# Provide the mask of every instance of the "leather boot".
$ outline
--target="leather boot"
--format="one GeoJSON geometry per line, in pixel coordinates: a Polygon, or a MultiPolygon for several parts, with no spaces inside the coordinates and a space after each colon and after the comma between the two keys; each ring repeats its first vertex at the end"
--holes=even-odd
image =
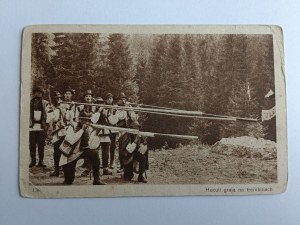
{"type": "Polygon", "coordinates": [[[88,160],[86,159],[84,159],[84,161],[82,165],[80,166],[83,168],[89,168],[90,166],[90,164],[88,160]]]}
{"type": "Polygon", "coordinates": [[[103,175],[112,175],[112,170],[111,172],[108,168],[104,168],[103,171],[103,175]]]}
{"type": "Polygon", "coordinates": [[[81,176],[86,177],[90,175],[91,171],[90,169],[85,169],[81,174],[81,176]]]}
{"type": "Polygon", "coordinates": [[[124,172],[124,168],[122,164],[119,169],[118,168],[117,173],[121,173],[124,172]]]}
{"type": "Polygon", "coordinates": [[[50,176],[57,176],[58,178],[59,174],[59,167],[55,166],[55,167],[54,171],[50,173],[50,176]]]}
{"type": "Polygon", "coordinates": [[[101,181],[99,180],[101,179],[97,179],[95,180],[94,178],[93,185],[106,185],[106,183],[101,181]]]}
{"type": "Polygon", "coordinates": [[[97,165],[96,168],[93,169],[93,174],[94,178],[93,185],[106,185],[106,183],[101,181],[100,179],[100,175],[99,168],[97,165]]]}
{"type": "Polygon", "coordinates": [[[110,163],[110,169],[114,169],[114,160],[111,160],[110,163]]]}
{"type": "Polygon", "coordinates": [[[45,168],[47,166],[42,162],[44,161],[39,161],[38,165],[36,166],[41,167],[45,168]]]}
{"type": "Polygon", "coordinates": [[[40,167],[41,167],[45,168],[46,166],[43,161],[44,159],[44,152],[39,149],[38,156],[39,154],[39,162],[37,166],[40,167]]]}
{"type": "Polygon", "coordinates": [[[146,178],[145,179],[143,175],[139,175],[138,180],[138,182],[147,183],[148,182],[146,178]]]}
{"type": "Polygon", "coordinates": [[[29,168],[31,168],[35,166],[36,165],[36,161],[35,160],[31,160],[31,163],[29,164],[29,168]]]}

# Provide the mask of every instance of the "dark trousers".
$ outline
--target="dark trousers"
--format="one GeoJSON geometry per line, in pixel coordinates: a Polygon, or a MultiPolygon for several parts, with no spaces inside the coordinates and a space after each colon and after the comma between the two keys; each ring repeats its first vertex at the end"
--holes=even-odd
{"type": "Polygon", "coordinates": [[[53,159],[54,157],[54,167],[57,168],[59,167],[59,163],[61,156],[62,153],[59,148],[62,143],[64,139],[65,138],[62,138],[53,144],[54,150],[53,159]]]}
{"type": "Polygon", "coordinates": [[[66,184],[72,184],[75,178],[75,173],[76,165],[78,160],[84,158],[82,159],[87,159],[91,164],[93,172],[94,181],[97,180],[99,180],[100,173],[99,172],[100,166],[100,162],[98,150],[96,150],[86,149],[82,155],[77,159],[63,166],[64,175],[66,184]]]}
{"type": "Polygon", "coordinates": [[[31,131],[29,136],[30,150],[31,161],[35,163],[36,161],[36,146],[38,146],[38,150],[39,162],[43,162],[44,156],[44,152],[45,140],[46,136],[44,131],[31,131]]]}
{"type": "Polygon", "coordinates": [[[122,159],[122,150],[123,146],[121,145],[123,144],[120,140],[119,142],[119,146],[118,150],[119,156],[118,157],[120,165],[120,169],[123,169],[124,167],[122,159]]]}
{"type": "Polygon", "coordinates": [[[141,154],[141,153],[137,151],[133,153],[133,161],[126,165],[124,165],[124,179],[127,180],[131,180],[133,177],[134,176],[133,171],[133,162],[135,161],[139,162],[139,176],[142,176],[146,169],[147,160],[146,155],[141,154]]]}
{"type": "MultiPolygon", "coordinates": [[[[100,145],[102,153],[101,157],[102,159],[102,167],[105,168],[109,167],[109,157],[113,155],[112,154],[110,150],[111,144],[112,143],[106,142],[101,142],[100,145]]],[[[88,159],[85,159],[84,163],[85,167],[89,170],[91,169],[91,164],[88,159]]]]}
{"type": "Polygon", "coordinates": [[[108,142],[104,142],[100,143],[102,154],[102,164],[103,168],[107,168],[109,165],[109,161],[108,163],[109,159],[110,145],[110,143],[108,142]]]}
{"type": "Polygon", "coordinates": [[[110,139],[111,141],[110,146],[110,164],[113,164],[115,156],[116,142],[117,133],[114,133],[110,134],[110,139]]]}

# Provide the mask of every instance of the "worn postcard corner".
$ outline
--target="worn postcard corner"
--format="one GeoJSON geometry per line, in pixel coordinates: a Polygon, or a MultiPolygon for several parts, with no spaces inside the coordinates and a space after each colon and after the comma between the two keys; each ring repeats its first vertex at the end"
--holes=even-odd
{"type": "Polygon", "coordinates": [[[161,196],[208,195],[238,195],[273,194],[285,192],[288,180],[286,105],[283,40],[282,28],[274,25],[218,25],[214,26],[196,25],[35,25],[25,28],[23,34],[20,103],[20,192],[23,197],[46,198],[79,197],[161,196]]]}

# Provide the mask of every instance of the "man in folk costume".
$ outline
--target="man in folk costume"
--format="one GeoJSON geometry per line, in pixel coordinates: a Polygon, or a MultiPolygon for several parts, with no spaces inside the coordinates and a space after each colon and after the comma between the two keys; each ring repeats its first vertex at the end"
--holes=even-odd
{"type": "MultiPolygon", "coordinates": [[[[116,126],[118,127],[125,128],[127,127],[127,120],[126,122],[127,115],[127,111],[118,109],[118,111],[117,109],[118,115],[122,115],[123,116],[118,116],[118,121],[116,126]]],[[[119,106],[126,106],[127,97],[124,92],[120,93],[116,100],[116,104],[119,106]]],[[[122,173],[124,168],[123,165],[121,158],[120,149],[121,151],[120,142],[118,142],[119,144],[119,149],[118,147],[119,155],[118,159],[119,161],[119,167],[117,171],[118,173],[122,173]]],[[[120,136],[121,136],[125,133],[120,132],[120,136]]]]}
{"type": "MultiPolygon", "coordinates": [[[[91,117],[92,115],[95,111],[96,107],[91,105],[78,105],[76,109],[76,117],[80,116],[81,117],[91,117]]],[[[84,103],[92,104],[93,102],[93,94],[91,90],[89,88],[85,93],[83,97],[84,103]]]]}
{"type": "Polygon", "coordinates": [[[75,94],[75,90],[69,87],[67,87],[64,91],[63,95],[64,93],[64,101],[67,102],[71,102],[74,94],[75,94]]]}
{"type": "Polygon", "coordinates": [[[93,181],[93,185],[103,185],[107,184],[101,181],[100,180],[100,161],[99,156],[98,149],[89,149],[89,141],[91,133],[93,130],[88,123],[89,119],[84,118],[80,118],[78,122],[72,122],[68,128],[66,136],[60,147],[62,154],[60,162],[60,166],[63,166],[64,176],[64,183],[70,185],[72,184],[75,178],[75,173],[76,165],[79,159],[87,159],[90,163],[92,168],[94,180],[93,181]]]}
{"type": "MultiPolygon", "coordinates": [[[[97,104],[104,104],[105,100],[104,102],[103,98],[99,97],[95,97],[93,100],[94,103],[97,104]]],[[[96,110],[94,111],[98,112],[101,107],[102,106],[96,106],[96,110]]]]}
{"type": "Polygon", "coordinates": [[[50,173],[50,176],[59,176],[59,163],[61,155],[61,152],[59,148],[65,138],[67,126],[66,128],[66,122],[65,118],[66,112],[63,105],[61,104],[62,100],[62,95],[57,91],[56,91],[53,99],[54,99],[52,112],[49,112],[47,118],[47,122],[49,122],[52,126],[52,141],[54,149],[53,157],[54,159],[54,171],[50,173]]]}
{"type": "MultiPolygon", "coordinates": [[[[118,121],[116,126],[123,128],[127,128],[128,112],[124,110],[117,110],[117,113],[118,121]]],[[[126,97],[125,93],[121,92],[117,98],[117,105],[120,106],[128,107],[131,106],[127,104],[127,95],[126,97]]],[[[117,172],[120,173],[122,173],[124,168],[123,163],[121,157],[121,152],[120,152],[122,148],[121,149],[121,144],[119,141],[119,160],[120,166],[117,172]]],[[[120,137],[121,136],[125,133],[120,133],[120,137]]]]}
{"type": "Polygon", "coordinates": [[[29,134],[30,152],[31,162],[29,165],[30,168],[36,165],[36,146],[38,146],[38,153],[39,159],[38,166],[41,167],[46,167],[43,161],[44,157],[44,150],[46,135],[45,130],[46,120],[46,116],[49,104],[46,100],[43,99],[43,97],[44,91],[39,87],[33,89],[33,97],[31,101],[30,102],[30,136],[29,134]]]}
{"type": "MultiPolygon", "coordinates": [[[[124,169],[124,180],[131,181],[134,176],[134,172],[138,174],[138,182],[147,183],[147,181],[144,174],[149,167],[148,158],[148,153],[147,142],[146,138],[136,134],[124,133],[119,139],[120,152],[120,156],[124,169]]],[[[139,129],[140,125],[137,120],[128,119],[131,120],[128,124],[128,128],[135,129],[139,129]]]]}
{"type": "MultiPolygon", "coordinates": [[[[127,126],[127,114],[128,114],[126,110],[118,109],[117,114],[118,114],[119,120],[117,124],[118,127],[126,128],[127,126]]],[[[127,104],[127,95],[126,97],[125,93],[121,92],[117,98],[117,102],[116,102],[118,106],[129,107],[131,106],[127,104]]]]}
{"type": "MultiPolygon", "coordinates": [[[[114,168],[114,158],[116,146],[116,142],[117,134],[119,132],[109,130],[107,129],[101,129],[98,133],[99,138],[100,136],[100,145],[102,152],[102,157],[103,175],[112,175],[112,172],[113,171],[109,170],[114,168]]],[[[97,123],[102,125],[111,126],[115,126],[118,121],[118,120],[114,114],[116,110],[115,110],[111,108],[100,107],[98,111],[101,114],[97,123]]],[[[110,92],[106,96],[105,100],[105,104],[108,105],[112,105],[113,103],[113,96],[110,92]]]]}
{"type": "MultiPolygon", "coordinates": [[[[103,175],[112,175],[112,171],[109,168],[108,162],[109,160],[109,154],[111,141],[110,139],[111,131],[107,129],[95,129],[91,131],[91,133],[89,143],[90,150],[91,149],[96,149],[94,150],[101,148],[102,152],[102,159],[103,175]]],[[[107,109],[103,107],[97,107],[97,112],[93,113],[91,117],[91,121],[96,124],[106,125],[110,125],[107,119],[107,115],[108,109],[107,109]]],[[[88,175],[91,169],[90,167],[86,167],[88,168],[83,172],[82,176],[88,175]]],[[[93,101],[100,104],[103,103],[103,99],[98,98],[93,101]]]]}
{"type": "MultiPolygon", "coordinates": [[[[114,169],[114,164],[115,154],[116,144],[118,132],[116,131],[110,131],[110,135],[109,136],[111,141],[110,146],[109,159],[110,165],[110,169],[114,169]]],[[[115,126],[117,121],[118,121],[118,118],[116,118],[116,110],[112,109],[110,109],[107,113],[106,117],[110,126],[115,126]]],[[[114,96],[110,93],[107,93],[105,103],[107,105],[113,105],[114,100],[114,96]]]]}
{"type": "Polygon", "coordinates": [[[276,111],[275,92],[271,89],[270,88],[268,92],[265,96],[263,104],[262,117],[262,123],[265,128],[265,133],[264,138],[272,141],[276,142],[276,111]]]}
{"type": "MultiPolygon", "coordinates": [[[[67,126],[72,120],[73,122],[75,115],[75,105],[73,104],[68,103],[64,103],[60,105],[62,106],[61,107],[64,112],[64,118],[66,122],[67,126]]],[[[75,90],[69,87],[65,89],[63,94],[64,96],[64,101],[67,102],[72,102],[73,100],[73,95],[75,94],[75,90]]]]}
{"type": "MultiPolygon", "coordinates": [[[[75,117],[79,117],[89,119],[87,118],[91,118],[96,109],[96,107],[91,105],[78,105],[76,109],[76,113],[75,117]]],[[[84,103],[92,104],[93,98],[93,94],[91,90],[89,88],[85,93],[83,97],[84,97],[84,103]]],[[[87,176],[89,173],[91,169],[91,166],[89,161],[87,160],[89,159],[85,159],[83,164],[81,166],[82,168],[86,168],[86,169],[82,174],[83,176],[87,176]]]]}
{"type": "MultiPolygon", "coordinates": [[[[147,183],[147,181],[144,175],[145,171],[149,168],[148,157],[148,153],[147,142],[146,138],[136,134],[125,133],[120,136],[119,141],[119,156],[121,165],[124,169],[124,180],[131,181],[134,176],[134,172],[138,173],[138,182],[147,183]]],[[[136,113],[132,111],[127,111],[126,114],[122,113],[127,116],[122,118],[122,114],[119,114],[119,126],[134,129],[140,129],[140,125],[138,121],[138,117],[136,113]]],[[[126,106],[126,102],[127,98],[125,94],[121,93],[118,99],[118,105],[126,106]]]]}

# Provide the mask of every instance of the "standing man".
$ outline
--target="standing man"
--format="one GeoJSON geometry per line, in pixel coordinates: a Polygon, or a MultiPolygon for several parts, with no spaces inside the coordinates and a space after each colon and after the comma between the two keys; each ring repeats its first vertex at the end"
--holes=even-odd
{"type": "Polygon", "coordinates": [[[38,166],[41,167],[46,167],[43,161],[44,157],[44,149],[46,136],[45,129],[47,108],[49,104],[48,103],[47,101],[43,99],[43,97],[44,91],[39,87],[38,87],[33,90],[33,97],[31,101],[30,102],[30,136],[29,134],[30,152],[31,162],[29,165],[30,168],[36,165],[36,146],[38,146],[38,153],[39,159],[38,166]]]}
{"type": "MultiPolygon", "coordinates": [[[[118,121],[117,126],[122,128],[126,128],[127,127],[127,123],[128,115],[127,111],[123,110],[119,110],[117,111],[118,117],[118,121]]],[[[117,98],[117,105],[120,106],[126,106],[127,96],[126,97],[125,93],[121,92],[117,98]]],[[[117,171],[118,173],[122,173],[124,168],[122,159],[121,158],[121,154],[122,144],[119,139],[119,160],[120,166],[118,170],[117,171]]],[[[121,132],[120,137],[121,138],[124,134],[124,133],[122,134],[121,132]]]]}
{"type": "Polygon", "coordinates": [[[127,97],[124,92],[121,92],[118,97],[117,100],[117,104],[120,106],[128,106],[127,103],[127,97]]]}
{"type": "MultiPolygon", "coordinates": [[[[102,152],[102,157],[103,175],[112,175],[112,172],[113,171],[109,170],[114,168],[114,158],[116,146],[116,140],[117,134],[115,131],[111,131],[107,129],[101,129],[99,133],[100,139],[100,144],[102,152]]],[[[100,116],[99,121],[96,123],[103,125],[109,126],[113,126],[117,124],[117,120],[113,119],[114,115],[114,110],[111,108],[100,107],[102,108],[99,108],[100,116]]],[[[108,105],[112,105],[113,103],[113,96],[110,92],[106,96],[105,100],[105,104],[108,105]]]]}
{"type": "MultiPolygon", "coordinates": [[[[109,136],[111,141],[110,146],[110,153],[109,157],[111,159],[109,160],[110,164],[110,169],[114,169],[114,161],[115,155],[116,143],[118,132],[114,131],[110,131],[110,135],[109,136]]],[[[117,110],[111,109],[107,111],[107,119],[110,126],[112,126],[116,125],[115,121],[116,121],[115,117],[117,116],[115,115],[116,111],[117,110]]],[[[107,105],[113,105],[114,100],[114,96],[110,93],[107,93],[105,103],[107,105]]]]}
{"type": "MultiPolygon", "coordinates": [[[[64,113],[64,119],[65,119],[67,124],[69,124],[74,119],[75,115],[75,105],[71,104],[64,103],[62,104],[62,108],[65,112],[64,113]]],[[[73,95],[75,94],[75,90],[69,87],[65,89],[64,94],[64,101],[67,102],[72,102],[73,100],[73,95]]]]}
{"type": "Polygon", "coordinates": [[[262,123],[265,128],[265,133],[264,138],[272,141],[276,142],[276,111],[275,92],[271,89],[269,89],[269,92],[265,95],[262,113],[262,123]]]}
{"type": "MultiPolygon", "coordinates": [[[[77,116],[82,117],[88,117],[90,118],[95,111],[95,106],[89,105],[79,105],[76,110],[77,114],[77,116]]],[[[92,104],[93,96],[92,90],[88,89],[85,93],[83,97],[84,103],[91,104],[92,104]]]]}
{"type": "MultiPolygon", "coordinates": [[[[91,105],[79,105],[76,110],[77,114],[77,116],[75,117],[84,118],[88,121],[96,110],[96,107],[91,105]]],[[[91,170],[91,166],[90,162],[87,157],[85,160],[84,158],[84,162],[81,166],[81,167],[87,169],[82,172],[82,176],[88,176],[91,170]]],[[[85,93],[83,97],[84,99],[84,103],[91,104],[93,103],[93,94],[91,89],[88,89],[85,93]]]]}
{"type": "Polygon", "coordinates": [[[74,94],[75,94],[75,90],[69,87],[65,89],[64,94],[64,100],[67,102],[71,102],[74,94]]]}
{"type": "MultiPolygon", "coordinates": [[[[75,106],[71,104],[63,103],[61,103],[61,99],[62,97],[60,93],[56,91],[54,98],[55,99],[54,106],[54,110],[52,110],[58,114],[60,114],[52,121],[53,127],[54,125],[52,134],[53,136],[52,141],[54,148],[54,155],[53,153],[54,161],[54,171],[50,173],[50,176],[59,176],[59,163],[61,156],[61,152],[59,148],[64,139],[68,127],[73,120],[75,115],[75,106]]],[[[64,101],[67,102],[71,102],[72,100],[73,94],[76,92],[72,89],[70,88],[66,88],[64,92],[64,101]]]]}
{"type": "Polygon", "coordinates": [[[61,152],[59,148],[65,137],[66,133],[66,127],[65,112],[66,111],[62,110],[63,105],[61,104],[62,100],[62,95],[57,91],[56,90],[54,97],[53,107],[53,111],[51,112],[52,116],[51,117],[48,113],[48,122],[53,125],[52,126],[52,141],[54,149],[53,157],[54,159],[54,171],[50,173],[50,176],[59,176],[59,163],[61,155],[61,152]]]}

